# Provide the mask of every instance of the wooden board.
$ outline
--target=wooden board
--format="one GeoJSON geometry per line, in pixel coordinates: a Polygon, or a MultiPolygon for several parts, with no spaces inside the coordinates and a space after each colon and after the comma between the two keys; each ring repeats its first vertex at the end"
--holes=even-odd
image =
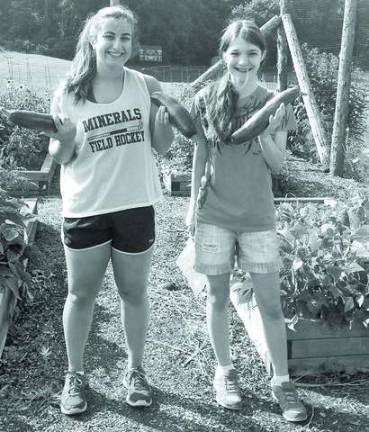
{"type": "Polygon", "coordinates": [[[44,161],[40,169],[41,170],[31,170],[19,171],[19,174],[25,177],[34,183],[34,187],[30,189],[30,195],[33,192],[39,194],[39,193],[48,192],[56,169],[57,165],[51,156],[47,153],[44,161]]]}
{"type": "MultiPolygon", "coordinates": [[[[357,371],[369,368],[369,329],[361,326],[355,326],[351,329],[347,326],[331,326],[324,322],[317,320],[300,319],[295,327],[296,332],[287,328],[287,340],[288,362],[289,371],[291,375],[298,375],[308,373],[334,372],[341,371],[357,371]]],[[[264,363],[268,373],[272,374],[272,368],[263,329],[261,316],[255,300],[247,301],[242,297],[242,289],[233,284],[231,290],[231,300],[250,338],[264,363]]]]}
{"type": "Polygon", "coordinates": [[[183,173],[170,173],[163,176],[164,185],[170,196],[190,196],[191,192],[191,174],[183,173]]]}
{"type": "MultiPolygon", "coordinates": [[[[16,306],[17,300],[10,290],[11,289],[0,287],[0,359],[4,349],[9,328],[16,306]]],[[[35,238],[37,227],[37,219],[28,222],[26,227],[25,238],[27,244],[31,244],[35,238]]],[[[33,214],[37,215],[37,198],[30,198],[25,200],[27,206],[33,214]]],[[[25,269],[28,263],[28,258],[25,262],[25,269]]]]}

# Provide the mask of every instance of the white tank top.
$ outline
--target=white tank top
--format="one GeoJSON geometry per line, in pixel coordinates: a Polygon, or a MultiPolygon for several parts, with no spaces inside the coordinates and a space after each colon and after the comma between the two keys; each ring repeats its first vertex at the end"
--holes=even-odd
{"type": "Polygon", "coordinates": [[[71,119],[77,126],[76,141],[78,145],[78,156],[71,162],[61,167],[61,190],[63,201],[63,217],[83,217],[151,205],[163,197],[157,168],[152,151],[149,125],[150,107],[150,96],[143,75],[136,71],[125,68],[124,86],[120,97],[112,103],[102,104],[89,102],[74,104],[72,94],[62,96],[60,111],[71,119]]]}

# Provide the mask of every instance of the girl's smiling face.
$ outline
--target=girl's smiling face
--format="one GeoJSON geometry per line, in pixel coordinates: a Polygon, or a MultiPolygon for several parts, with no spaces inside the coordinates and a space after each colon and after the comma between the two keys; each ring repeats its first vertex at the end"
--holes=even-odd
{"type": "Polygon", "coordinates": [[[106,67],[113,68],[117,67],[122,68],[129,59],[132,52],[132,38],[133,29],[131,24],[127,19],[103,18],[100,23],[97,32],[93,38],[91,43],[95,52],[97,65],[98,70],[106,67]]]}
{"type": "Polygon", "coordinates": [[[240,84],[251,79],[257,79],[259,68],[264,56],[263,51],[258,46],[248,42],[239,36],[233,40],[223,54],[223,59],[231,76],[231,80],[240,83],[240,84]]]}

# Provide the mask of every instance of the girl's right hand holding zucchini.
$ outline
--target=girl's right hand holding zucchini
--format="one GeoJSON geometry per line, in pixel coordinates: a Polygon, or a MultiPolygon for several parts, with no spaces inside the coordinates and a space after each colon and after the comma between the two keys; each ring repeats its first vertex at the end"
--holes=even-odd
{"type": "Polygon", "coordinates": [[[76,134],[76,127],[69,118],[62,118],[57,115],[53,115],[53,119],[57,130],[56,132],[47,131],[49,132],[42,132],[51,138],[55,139],[59,141],[64,144],[68,145],[68,143],[73,142],[76,134]]]}

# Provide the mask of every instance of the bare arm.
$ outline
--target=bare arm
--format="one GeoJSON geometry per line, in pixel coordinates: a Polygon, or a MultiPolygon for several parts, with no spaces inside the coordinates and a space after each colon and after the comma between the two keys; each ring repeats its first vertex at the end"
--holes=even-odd
{"type": "MultiPolygon", "coordinates": [[[[169,122],[168,114],[164,106],[158,108],[151,102],[150,117],[150,128],[151,132],[152,146],[159,154],[164,155],[168,150],[174,139],[174,134],[171,126],[169,122]]],[[[150,94],[156,91],[162,92],[161,86],[158,80],[153,77],[145,75],[146,83],[150,94]]]]}
{"type": "Polygon", "coordinates": [[[49,153],[56,162],[60,164],[65,164],[72,160],[75,153],[76,145],[75,141],[76,127],[62,112],[61,103],[62,93],[57,91],[52,101],[50,110],[53,116],[55,125],[58,131],[54,133],[47,133],[46,135],[50,137],[49,148],[49,153]]]}
{"type": "Polygon", "coordinates": [[[194,146],[194,150],[192,170],[191,187],[191,196],[190,200],[189,207],[186,219],[186,224],[189,228],[191,234],[193,235],[194,231],[194,227],[197,204],[197,200],[200,188],[201,178],[204,174],[205,168],[206,163],[208,159],[208,149],[207,142],[202,130],[198,130],[198,132],[192,139],[194,146]]]}
{"type": "Polygon", "coordinates": [[[50,138],[49,147],[49,152],[52,157],[57,163],[61,164],[65,164],[71,161],[75,153],[76,146],[76,142],[74,141],[76,130],[75,126],[69,119],[65,119],[61,120],[58,116],[54,116],[54,121],[57,128],[57,132],[52,134],[47,134],[50,138]]]}

